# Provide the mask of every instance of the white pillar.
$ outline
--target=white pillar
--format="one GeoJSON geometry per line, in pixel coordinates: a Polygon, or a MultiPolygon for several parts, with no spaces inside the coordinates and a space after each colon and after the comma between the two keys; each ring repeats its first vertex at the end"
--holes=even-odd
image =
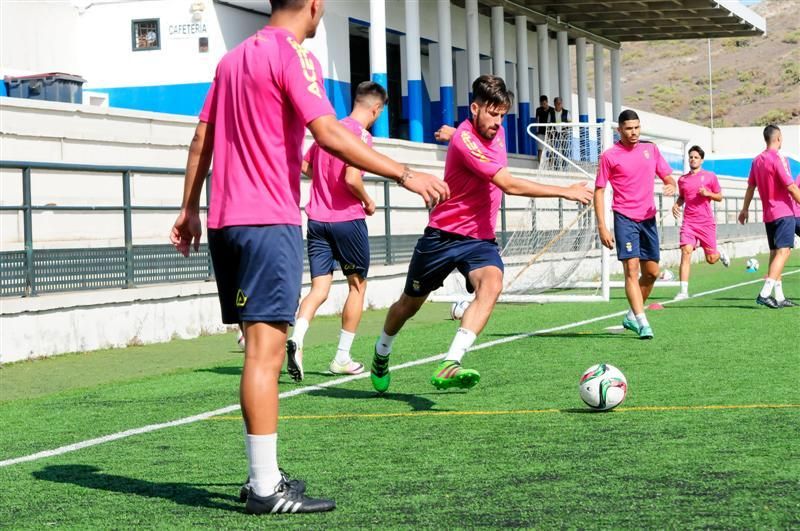
{"type": "MultiPolygon", "coordinates": [[[[370,17],[369,40],[370,63],[371,79],[388,90],[387,64],[386,53],[386,29],[385,0],[370,0],[370,17]]],[[[373,126],[373,136],[378,137],[389,137],[389,110],[387,105],[373,126]]]]}
{"type": "Polygon", "coordinates": [[[518,131],[518,152],[524,154],[530,154],[530,139],[527,134],[526,129],[530,121],[530,97],[527,25],[527,16],[515,16],[516,32],[517,74],[518,96],[518,118],[519,122],[518,131]]]}
{"type": "Polygon", "coordinates": [[[468,117],[469,95],[471,88],[471,83],[469,79],[468,67],[467,52],[463,50],[459,50],[454,53],[456,66],[455,71],[455,86],[457,113],[457,120],[459,123],[468,117]]]}
{"type": "Polygon", "coordinates": [[[504,10],[502,6],[493,6],[491,9],[491,40],[492,46],[493,74],[505,79],[506,72],[505,68],[505,48],[504,25],[504,10]]]}
{"type": "Polygon", "coordinates": [[[596,122],[600,123],[605,121],[605,89],[604,48],[602,45],[595,43],[593,52],[594,68],[595,101],[596,113],[596,122]]]}
{"type": "MultiPolygon", "coordinates": [[[[436,118],[443,123],[451,126],[455,123],[453,89],[453,62],[450,0],[437,0],[437,6],[439,41],[439,64],[440,86],[439,92],[441,109],[441,116],[436,118]]],[[[438,125],[434,122],[433,127],[438,129],[438,125]]]]}
{"type": "Polygon", "coordinates": [[[468,81],[470,89],[470,100],[471,98],[471,85],[480,75],[481,66],[480,61],[479,31],[479,23],[478,0],[465,0],[466,19],[467,41],[468,74],[468,81]]]}
{"type": "Polygon", "coordinates": [[[407,57],[408,71],[409,136],[411,141],[424,142],[422,85],[421,68],[420,30],[419,21],[419,0],[405,0],[406,53],[407,57]]]}
{"type": "MultiPolygon", "coordinates": [[[[539,96],[543,95],[547,95],[551,103],[553,96],[550,92],[549,63],[549,47],[548,24],[537,24],[537,42],[538,62],[539,86],[539,96]]],[[[538,96],[535,101],[538,105],[538,96]]]]}
{"type": "Polygon", "coordinates": [[[611,78],[612,100],[612,121],[616,122],[622,109],[622,101],[620,79],[621,79],[620,56],[620,49],[611,49],[611,78]]]}
{"type": "MultiPolygon", "coordinates": [[[[576,40],[576,59],[577,81],[578,107],[578,122],[589,122],[586,62],[586,37],[578,37],[576,40]]],[[[580,156],[581,160],[589,160],[589,132],[588,128],[580,128],[580,156]]]]}
{"type": "MultiPolygon", "coordinates": [[[[568,35],[566,31],[557,31],[557,38],[558,68],[558,92],[557,96],[561,97],[564,107],[568,109],[571,105],[571,77],[569,57],[568,35]]],[[[550,101],[554,101],[554,96],[550,101]]],[[[575,110],[569,109],[573,112],[575,110]]]]}

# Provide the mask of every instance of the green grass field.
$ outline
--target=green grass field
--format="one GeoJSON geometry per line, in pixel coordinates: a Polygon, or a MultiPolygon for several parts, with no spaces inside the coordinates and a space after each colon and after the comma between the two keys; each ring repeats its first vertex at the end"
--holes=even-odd
{"type": "MultiPolygon", "coordinates": [[[[610,304],[499,305],[477,344],[509,339],[468,354],[464,365],[481,371],[481,384],[469,391],[437,391],[428,383],[434,362],[395,369],[389,393],[376,397],[367,378],[316,388],[282,399],[279,439],[280,464],[292,475],[306,480],[310,494],[335,497],[339,508],[323,515],[247,516],[236,498],[247,469],[238,411],[0,468],[0,528],[68,528],[251,528],[268,526],[316,528],[467,528],[479,527],[594,528],[800,528],[800,307],[772,311],[754,304],[760,281],[675,303],[648,313],[657,337],[641,342],[632,333],[610,334],[604,328],[619,324],[620,316],[530,337],[515,336],[612,314],[626,308],[622,290],[614,290],[610,304]],[[630,388],[626,403],[610,413],[591,413],[578,398],[577,380],[584,369],[598,362],[612,363],[625,372],[630,388]]],[[[242,356],[232,334],[62,357],[0,367],[0,462],[123,431],[213,411],[236,403],[242,356]]],[[[393,366],[446,352],[456,326],[446,304],[427,304],[396,341],[393,366]]],[[[333,381],[324,373],[337,344],[338,318],[325,316],[314,321],[305,343],[306,379],[301,385],[282,377],[283,393],[333,381]]],[[[691,293],[730,287],[762,276],[744,272],[743,260],[735,260],[731,267],[694,265],[691,293]]],[[[385,311],[367,311],[353,350],[354,358],[367,363],[385,311]]],[[[800,299],[800,273],[785,276],[784,291],[800,299]]],[[[655,291],[653,301],[667,301],[677,290],[664,288],[655,291]]],[[[793,258],[785,273],[800,272],[800,259],[793,258]]]]}

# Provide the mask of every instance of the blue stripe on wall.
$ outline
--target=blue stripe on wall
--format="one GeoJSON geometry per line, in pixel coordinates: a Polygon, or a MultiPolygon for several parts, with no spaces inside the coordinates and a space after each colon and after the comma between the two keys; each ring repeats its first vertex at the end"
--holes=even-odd
{"type": "Polygon", "coordinates": [[[457,113],[458,111],[458,118],[457,120],[459,124],[465,120],[469,118],[469,106],[458,106],[457,113]]]}
{"type": "Polygon", "coordinates": [[[517,130],[517,119],[515,114],[507,114],[504,119],[504,126],[506,133],[507,152],[511,153],[517,153],[517,135],[513,133],[517,130]]]}
{"type": "Polygon", "coordinates": [[[191,84],[180,84],[153,86],[125,87],[97,88],[83,88],[91,91],[109,94],[109,106],[113,107],[157,112],[198,116],[211,83],[193,83],[191,84]]]}
{"type": "Polygon", "coordinates": [[[423,87],[424,89],[422,80],[408,80],[408,108],[409,130],[409,140],[420,142],[424,142],[423,87]]]}
{"type": "MultiPolygon", "coordinates": [[[[589,160],[590,155],[589,136],[589,129],[584,127],[580,129],[580,160],[584,161],[589,160]]],[[[579,115],[579,122],[584,123],[588,123],[589,119],[588,115],[582,114],[584,115],[579,115]]]]}
{"type": "MultiPolygon", "coordinates": [[[[372,129],[372,133],[374,137],[389,138],[389,106],[387,101],[383,111],[374,124],[372,129]]],[[[386,73],[372,73],[372,81],[380,85],[388,90],[388,78],[386,73]]]]}
{"type": "Polygon", "coordinates": [[[518,106],[519,108],[519,118],[517,130],[517,133],[519,141],[519,153],[531,155],[531,140],[527,133],[527,127],[530,122],[530,102],[519,102],[518,106]]]}
{"type": "MultiPolygon", "coordinates": [[[[441,124],[453,126],[455,125],[454,121],[453,110],[454,101],[453,96],[453,86],[441,86],[440,91],[441,113],[440,118],[441,124]]],[[[433,127],[436,127],[435,123],[433,127]]]]}
{"type": "Polygon", "coordinates": [[[338,119],[342,119],[350,114],[352,108],[351,97],[351,83],[330,79],[324,79],[324,87],[328,98],[332,103],[338,119]]]}
{"type": "MultiPolygon", "coordinates": [[[[703,168],[719,175],[748,178],[753,158],[738,158],[736,159],[706,159],[703,163],[703,168]]],[[[800,161],[787,157],[789,164],[791,174],[796,177],[800,172],[800,161]]]]}

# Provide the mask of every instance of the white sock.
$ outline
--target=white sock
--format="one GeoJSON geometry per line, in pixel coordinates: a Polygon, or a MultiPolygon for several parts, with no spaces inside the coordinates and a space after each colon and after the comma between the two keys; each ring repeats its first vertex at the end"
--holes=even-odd
{"type": "Polygon", "coordinates": [[[304,337],[310,325],[309,321],[304,318],[298,318],[295,323],[291,339],[296,343],[298,349],[302,349],[303,345],[304,337]]]}
{"type": "Polygon", "coordinates": [[[397,335],[391,336],[386,334],[383,330],[380,337],[377,342],[375,346],[377,354],[381,356],[390,356],[392,349],[392,344],[396,336],[397,335]]]}
{"type": "Polygon", "coordinates": [[[643,313],[635,316],[635,318],[640,327],[650,326],[649,325],[649,323],[645,314],[643,313]]]}
{"type": "Polygon", "coordinates": [[[260,496],[268,496],[273,494],[281,480],[281,476],[277,463],[277,433],[266,435],[246,435],[246,446],[248,450],[250,484],[256,494],[260,496]]]}
{"type": "Polygon", "coordinates": [[[680,281],[680,293],[683,294],[688,295],[688,281],[680,281]]]}
{"type": "Polygon", "coordinates": [[[629,321],[633,321],[636,318],[634,313],[632,309],[629,309],[627,314],[626,317],[629,321]]]}
{"type": "Polygon", "coordinates": [[[775,298],[777,302],[781,302],[786,299],[782,289],[782,280],[777,280],[779,281],[775,282],[774,287],[775,298]]]}
{"type": "Polygon", "coordinates": [[[340,365],[348,364],[351,360],[350,350],[355,336],[355,334],[342,329],[340,332],[339,342],[335,358],[335,362],[340,365]]]}
{"type": "Polygon", "coordinates": [[[775,279],[767,278],[764,285],[759,295],[763,298],[769,297],[771,293],[776,284],[775,279]]]}
{"type": "Polygon", "coordinates": [[[476,338],[476,334],[469,330],[464,328],[459,328],[454,337],[446,357],[445,361],[453,361],[460,362],[466,352],[473,344],[476,338]]]}

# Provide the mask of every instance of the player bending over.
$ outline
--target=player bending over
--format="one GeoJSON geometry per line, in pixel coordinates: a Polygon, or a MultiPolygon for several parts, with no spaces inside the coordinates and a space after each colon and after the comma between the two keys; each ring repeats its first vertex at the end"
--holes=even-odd
{"type": "Polygon", "coordinates": [[[672,209],[673,216],[678,219],[683,207],[683,219],[680,231],[681,261],[680,268],[680,291],[674,299],[679,300],[689,298],[688,285],[692,253],[698,244],[703,248],[707,263],[713,264],[720,260],[725,267],[729,266],[729,259],[723,249],[717,249],[716,224],[711,201],[721,201],[723,197],[719,181],[714,173],[702,169],[704,151],[697,145],[690,148],[688,153],[690,172],[680,177],[678,181],[679,196],[672,209]]]}
{"type": "MultiPolygon", "coordinates": [[[[368,234],[365,216],[375,214],[375,203],[365,190],[362,178],[364,171],[349,165],[313,144],[305,155],[302,170],[304,174],[312,178],[310,200],[305,210],[308,217],[307,244],[311,278],[311,290],[301,302],[292,336],[287,342],[288,372],[295,381],[301,381],[304,375],[302,351],[305,334],[319,307],[326,301],[332,284],[336,260],[347,279],[349,291],[342,312],[342,324],[337,351],[329,366],[332,374],[358,374],[364,372],[364,365],[351,359],[350,350],[362,315],[370,257],[368,234]]],[[[346,128],[368,145],[372,146],[372,137],[368,131],[382,112],[387,99],[386,90],[377,83],[366,81],[357,86],[352,114],[340,121],[346,128]]]]}
{"type": "Polygon", "coordinates": [[[675,181],[671,176],[672,170],[655,144],[640,140],[640,123],[638,115],[633,110],[625,110],[620,113],[618,120],[619,141],[602,153],[598,166],[594,195],[599,237],[604,246],[613,250],[615,241],[618,259],[623,262],[626,296],[631,307],[622,322],[624,327],[637,333],[641,339],[653,339],[654,333],[644,312],[644,304],[651,292],[659,273],[660,247],[655,215],[656,211],[654,199],[654,175],[660,177],[664,183],[663,194],[673,196],[675,189],[675,181]],[[609,184],[613,188],[614,237],[608,230],[605,218],[605,187],[609,184]]]}
{"type": "Polygon", "coordinates": [[[372,150],[337,121],[332,107],[325,94],[319,61],[300,44],[314,35],[323,13],[323,0],[272,0],[272,14],[268,25],[226,54],[218,65],[189,150],[181,211],[169,236],[177,250],[187,257],[192,247],[197,251],[202,230],[198,206],[201,190],[213,158],[214,163],[208,219],[209,247],[215,273],[224,324],[243,323],[246,347],[240,386],[240,402],[246,430],[245,444],[249,463],[249,481],[241,491],[249,513],[307,513],[334,509],[334,500],[308,498],[303,481],[289,480],[277,467],[278,381],[285,354],[288,327],[294,320],[301,289],[302,261],[301,215],[299,206],[302,145],[306,126],[320,146],[352,165],[396,180],[403,186],[421,195],[429,206],[449,197],[447,185],[433,176],[416,172],[372,150]]]}
{"type": "Polygon", "coordinates": [[[770,252],[769,268],[766,280],[756,300],[758,304],[774,309],[798,305],[785,297],[782,287],[781,275],[793,247],[797,223],[795,213],[800,201],[800,189],[792,180],[787,159],[779,151],[782,144],[782,133],[776,125],[767,125],[763,132],[766,149],[753,160],[748,180],[748,186],[738,220],[743,225],[748,219],[748,210],[757,187],[763,208],[763,216],[770,252]]]}
{"type": "MultiPolygon", "coordinates": [[[[372,385],[379,392],[387,391],[390,383],[389,360],[393,342],[407,320],[416,314],[431,292],[442,286],[446,277],[456,268],[466,278],[468,291],[475,293],[475,299],[466,310],[446,356],[433,373],[431,382],[439,390],[453,387],[470,388],[477,384],[480,377],[477,371],[462,368],[461,360],[487,322],[503,286],[503,265],[495,237],[495,225],[503,193],[531,197],[559,197],[587,204],[592,197],[584,181],[567,187],[545,185],[513,177],[508,170],[504,128],[501,123],[512,104],[513,95],[499,76],[484,75],[475,80],[472,86],[471,118],[462,122],[452,134],[445,164],[445,181],[450,187],[452,197],[433,208],[423,236],[418,240],[410,263],[404,290],[399,300],[389,309],[381,335],[376,344],[371,370],[372,385]]],[[[441,133],[437,139],[448,140],[441,133]]]]}

